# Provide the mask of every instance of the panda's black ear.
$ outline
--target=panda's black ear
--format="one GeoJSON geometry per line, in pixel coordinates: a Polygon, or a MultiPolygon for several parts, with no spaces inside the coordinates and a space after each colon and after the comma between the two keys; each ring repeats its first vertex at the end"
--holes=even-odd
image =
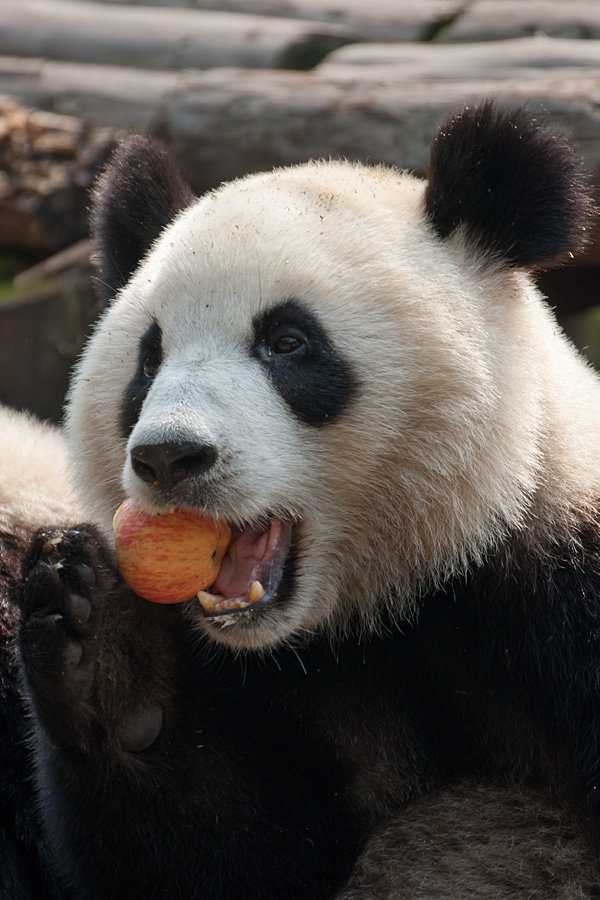
{"type": "Polygon", "coordinates": [[[192,203],[195,198],[190,188],[182,180],[172,160],[153,140],[135,135],[125,140],[118,146],[102,174],[98,178],[92,195],[91,214],[91,230],[97,274],[97,290],[102,301],[110,299],[127,281],[162,230],[171,222],[178,212],[192,203]]]}
{"type": "Polygon", "coordinates": [[[432,145],[425,197],[426,216],[440,237],[447,238],[460,227],[479,252],[490,253],[507,266],[529,268],[549,266],[580,250],[586,242],[593,213],[587,176],[580,162],[563,138],[544,130],[528,110],[522,109],[501,111],[489,100],[480,107],[468,108],[440,127],[432,145]]]}

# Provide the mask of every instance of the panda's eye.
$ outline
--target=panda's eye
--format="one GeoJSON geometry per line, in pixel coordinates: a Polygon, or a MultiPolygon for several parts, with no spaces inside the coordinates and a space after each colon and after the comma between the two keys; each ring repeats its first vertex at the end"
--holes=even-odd
{"type": "Polygon", "coordinates": [[[143,359],[142,365],[142,369],[144,376],[148,379],[154,378],[157,372],[159,367],[159,363],[155,360],[149,357],[143,359]]]}
{"type": "Polygon", "coordinates": [[[308,344],[306,336],[298,329],[290,326],[279,326],[274,329],[269,336],[268,347],[268,355],[304,356],[308,349],[308,344]]]}

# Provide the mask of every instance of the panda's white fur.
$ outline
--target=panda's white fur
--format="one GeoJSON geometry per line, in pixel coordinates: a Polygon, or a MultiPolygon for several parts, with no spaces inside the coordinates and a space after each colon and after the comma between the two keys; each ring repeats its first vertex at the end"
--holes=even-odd
{"type": "Polygon", "coordinates": [[[0,489],[0,532],[21,538],[26,537],[43,524],[50,522],[74,525],[80,516],[68,472],[68,463],[66,443],[62,432],[56,427],[40,421],[30,414],[0,406],[0,452],[1,466],[0,489]]]}
{"type": "Polygon", "coordinates": [[[156,510],[153,488],[134,476],[127,455],[135,444],[166,441],[182,433],[216,443],[222,455],[217,467],[171,500],[237,522],[275,513],[296,518],[300,565],[293,601],[255,627],[252,621],[205,625],[217,640],[244,647],[271,645],[296,633],[323,627],[344,628],[357,613],[368,628],[376,626],[381,599],[386,597],[399,617],[410,613],[420,590],[482,561],[511,531],[522,530],[532,546],[568,529],[600,496],[600,388],[598,380],[562,334],[529,277],[480,252],[460,232],[442,242],[425,217],[422,182],[407,173],[340,162],[321,162],[246,178],[202,198],[176,218],[107,313],[80,363],[71,394],[68,427],[79,482],[108,535],[114,510],[126,495],[156,510]],[[296,298],[315,313],[359,378],[359,390],[338,421],[313,430],[294,418],[257,361],[247,359],[252,320],[260,311],[285,298],[296,298]],[[165,358],[127,444],[121,437],[115,412],[137,364],[137,340],[154,317],[163,329],[165,358]]]}

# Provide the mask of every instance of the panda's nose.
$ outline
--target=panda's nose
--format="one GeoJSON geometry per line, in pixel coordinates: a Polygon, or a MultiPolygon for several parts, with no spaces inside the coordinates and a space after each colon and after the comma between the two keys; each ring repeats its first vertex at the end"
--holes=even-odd
{"type": "Polygon", "coordinates": [[[131,464],[136,475],[145,482],[162,487],[171,487],[184,480],[203,473],[213,466],[217,458],[217,451],[213,445],[190,442],[138,445],[131,450],[131,464]]]}

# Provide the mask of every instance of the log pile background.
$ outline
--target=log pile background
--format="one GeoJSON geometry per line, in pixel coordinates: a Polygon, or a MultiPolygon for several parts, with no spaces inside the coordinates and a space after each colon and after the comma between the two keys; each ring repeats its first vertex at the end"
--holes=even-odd
{"type": "MultiPolygon", "coordinates": [[[[2,0],[0,7],[0,251],[12,260],[0,291],[0,399],[57,419],[71,364],[97,311],[90,288],[86,239],[86,200],[93,178],[117,139],[130,131],[154,134],[168,147],[197,193],[230,178],[277,165],[333,156],[395,164],[425,174],[429,141],[438,124],[459,107],[493,94],[503,103],[524,103],[571,136],[600,186],[600,3],[583,0],[311,0],[73,0],[2,0]],[[76,243],[75,250],[47,260],[76,243]],[[9,282],[11,264],[18,279],[9,282]]],[[[573,265],[541,277],[542,286],[574,339],[591,346],[590,356],[600,362],[593,334],[599,301],[600,235],[593,248],[573,265]]]]}

